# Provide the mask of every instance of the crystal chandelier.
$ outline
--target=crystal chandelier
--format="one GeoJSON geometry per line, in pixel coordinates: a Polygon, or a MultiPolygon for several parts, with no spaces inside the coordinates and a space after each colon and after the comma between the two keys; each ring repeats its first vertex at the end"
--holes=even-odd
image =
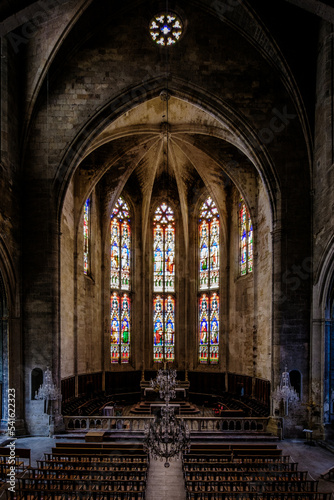
{"type": "Polygon", "coordinates": [[[52,400],[61,400],[62,397],[61,392],[58,387],[53,384],[52,375],[51,371],[50,370],[48,366],[47,369],[44,373],[44,378],[43,383],[35,393],[35,398],[37,399],[52,400]]]}
{"type": "Polygon", "coordinates": [[[169,400],[176,397],[176,371],[168,369],[159,370],[155,381],[151,380],[151,387],[159,390],[160,396],[165,401],[165,405],[161,410],[161,417],[157,416],[155,420],[146,425],[145,431],[144,450],[147,452],[155,459],[165,460],[165,468],[170,466],[169,460],[174,457],[179,459],[182,454],[190,451],[190,434],[188,426],[183,419],[176,418],[174,414],[174,408],[169,407],[169,400]]]}
{"type": "Polygon", "coordinates": [[[150,384],[153,389],[159,390],[160,398],[165,400],[166,403],[169,403],[170,399],[176,398],[176,393],[175,389],[177,384],[176,381],[176,370],[168,369],[161,370],[160,369],[155,380],[151,380],[150,384]]]}
{"type": "Polygon", "coordinates": [[[287,417],[288,413],[288,407],[289,403],[294,403],[300,400],[295,390],[291,385],[290,380],[289,373],[287,370],[287,366],[285,366],[285,370],[282,374],[280,384],[276,389],[273,394],[272,398],[278,402],[283,401],[284,405],[284,413],[287,417]]]}

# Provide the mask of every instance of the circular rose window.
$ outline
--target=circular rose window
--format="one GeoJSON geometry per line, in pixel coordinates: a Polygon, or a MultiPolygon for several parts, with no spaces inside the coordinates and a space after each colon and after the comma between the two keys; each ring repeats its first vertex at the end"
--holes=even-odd
{"type": "Polygon", "coordinates": [[[162,13],[154,17],[150,23],[150,33],[153,41],[159,45],[164,46],[169,46],[175,44],[180,38],[182,34],[183,28],[182,23],[179,17],[174,14],[168,13],[162,13]]]}

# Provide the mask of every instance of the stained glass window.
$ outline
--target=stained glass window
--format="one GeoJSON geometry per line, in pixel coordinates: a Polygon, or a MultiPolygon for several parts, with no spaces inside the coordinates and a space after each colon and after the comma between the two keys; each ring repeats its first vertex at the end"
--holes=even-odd
{"type": "Polygon", "coordinates": [[[111,298],[111,363],[128,363],[130,356],[130,337],[131,323],[130,318],[131,302],[129,293],[121,293],[124,291],[130,292],[131,229],[130,222],[130,212],[128,206],[121,196],[114,207],[111,217],[110,230],[111,256],[111,271],[110,276],[111,298]]]}
{"type": "Polygon", "coordinates": [[[90,209],[91,201],[89,197],[85,202],[84,209],[83,234],[84,238],[84,247],[83,251],[84,255],[84,274],[88,275],[90,270],[90,209]]]}
{"type": "Polygon", "coordinates": [[[180,18],[174,14],[168,13],[157,14],[151,21],[150,24],[150,32],[152,39],[156,43],[161,46],[169,46],[175,44],[181,37],[183,28],[182,23],[180,18]]]}
{"type": "Polygon", "coordinates": [[[155,211],[153,222],[153,290],[155,293],[153,300],[153,334],[154,338],[153,353],[154,362],[173,362],[175,358],[175,298],[172,294],[175,290],[175,224],[173,211],[166,203],[162,203],[155,211]]]}
{"type": "Polygon", "coordinates": [[[199,359],[200,363],[209,363],[214,364],[219,362],[219,296],[218,291],[211,291],[219,289],[220,255],[220,226],[218,210],[212,198],[208,197],[201,207],[200,211],[199,226],[199,290],[206,292],[200,294],[198,307],[199,313],[199,359]]]}
{"type": "Polygon", "coordinates": [[[241,275],[245,275],[252,272],[253,268],[253,229],[250,214],[244,201],[241,197],[239,205],[239,217],[240,239],[240,271],[241,275]]]}

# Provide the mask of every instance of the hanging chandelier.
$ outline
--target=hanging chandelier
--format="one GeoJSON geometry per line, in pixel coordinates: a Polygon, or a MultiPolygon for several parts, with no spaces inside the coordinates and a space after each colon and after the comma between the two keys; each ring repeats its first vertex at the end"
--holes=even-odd
{"type": "Polygon", "coordinates": [[[293,387],[291,386],[289,373],[287,370],[287,366],[285,366],[285,370],[281,376],[280,385],[276,389],[273,394],[272,398],[279,403],[281,401],[283,401],[284,407],[284,413],[286,417],[288,415],[288,411],[289,403],[295,403],[299,401],[298,395],[293,387]]]}
{"type": "Polygon", "coordinates": [[[161,410],[161,417],[156,416],[155,420],[146,425],[145,432],[144,449],[149,455],[157,461],[158,457],[161,461],[165,460],[165,468],[170,466],[169,460],[172,458],[180,458],[182,454],[190,451],[190,434],[188,426],[183,419],[177,418],[174,414],[174,408],[169,407],[169,401],[176,397],[176,370],[165,369],[159,370],[155,381],[151,380],[151,387],[159,391],[160,397],[164,399],[165,403],[161,410]]]}
{"type": "Polygon", "coordinates": [[[37,399],[52,400],[61,400],[62,397],[60,389],[56,386],[54,384],[52,378],[52,374],[48,366],[47,369],[44,373],[44,378],[43,383],[35,393],[35,398],[37,399]]]}
{"type": "Polygon", "coordinates": [[[176,380],[176,370],[170,369],[164,369],[159,369],[156,379],[149,381],[152,388],[159,391],[160,398],[165,400],[166,403],[169,403],[170,399],[176,398],[176,391],[175,391],[177,383],[176,380]]]}

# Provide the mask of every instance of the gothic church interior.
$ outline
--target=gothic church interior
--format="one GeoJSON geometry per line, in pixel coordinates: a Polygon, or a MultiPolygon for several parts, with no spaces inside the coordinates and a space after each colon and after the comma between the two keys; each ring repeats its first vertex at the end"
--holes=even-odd
{"type": "MultiPolygon", "coordinates": [[[[334,216],[334,100],[334,10],[330,2],[270,0],[167,0],[128,0],[124,2],[92,0],[1,1],[0,216],[0,337],[1,427],[8,425],[8,389],[15,388],[17,433],[33,435],[50,434],[49,415],[36,395],[47,367],[61,392],[63,405],[87,393],[133,393],[163,365],[175,368],[181,381],[190,381],[190,393],[220,396],[225,393],[248,397],[267,408],[267,416],[284,418],[285,435],[301,437],[304,427],[311,428],[316,438],[331,439],[334,414],[334,216]],[[274,395],[286,372],[299,399],[287,413],[274,395]],[[159,18],[168,11],[175,25],[159,31],[159,18]]],[[[55,426],[64,426],[60,401],[55,426]]]]}

